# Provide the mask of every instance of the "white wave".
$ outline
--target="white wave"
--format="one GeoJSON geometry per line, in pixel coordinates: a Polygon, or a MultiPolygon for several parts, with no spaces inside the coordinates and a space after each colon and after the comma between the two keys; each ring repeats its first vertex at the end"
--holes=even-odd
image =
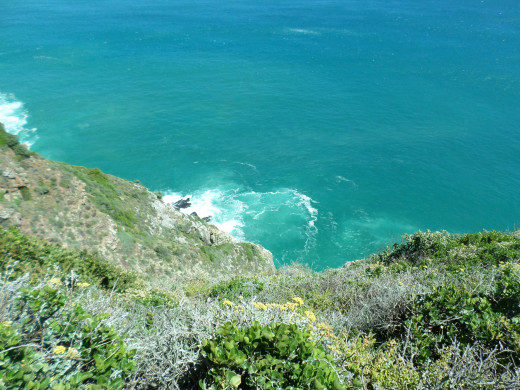
{"type": "Polygon", "coordinates": [[[4,126],[6,131],[19,137],[20,141],[29,147],[32,146],[37,139],[36,128],[27,128],[28,113],[21,101],[17,100],[15,96],[11,94],[0,93],[0,121],[4,126]]]}
{"type": "Polygon", "coordinates": [[[242,191],[233,187],[226,189],[216,189],[196,191],[189,195],[165,191],[163,197],[164,201],[171,204],[183,198],[190,197],[191,207],[180,210],[187,215],[196,212],[199,217],[211,217],[211,223],[240,240],[248,240],[268,246],[268,242],[261,242],[265,240],[282,240],[286,232],[291,231],[288,237],[293,241],[295,232],[299,231],[303,239],[300,249],[305,254],[316,245],[318,210],[315,206],[316,202],[308,196],[293,189],[283,189],[268,192],[242,191]]]}
{"type": "Polygon", "coordinates": [[[288,28],[287,31],[291,33],[299,34],[312,35],[320,35],[320,33],[316,31],[308,29],[296,28],[288,28]]]}
{"type": "Polygon", "coordinates": [[[245,226],[241,215],[246,205],[236,199],[234,199],[228,194],[226,194],[219,190],[207,190],[196,192],[192,195],[184,195],[172,192],[166,192],[163,198],[164,202],[172,204],[181,199],[186,198],[190,198],[191,207],[179,210],[186,214],[192,214],[194,211],[200,218],[211,217],[210,223],[216,226],[221,230],[226,232],[232,235],[239,240],[244,240],[244,234],[241,228],[245,226]]]}

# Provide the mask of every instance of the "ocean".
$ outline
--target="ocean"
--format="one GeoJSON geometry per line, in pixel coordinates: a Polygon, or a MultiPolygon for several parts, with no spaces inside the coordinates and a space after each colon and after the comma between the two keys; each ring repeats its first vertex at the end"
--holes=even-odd
{"type": "Polygon", "coordinates": [[[153,191],[161,191],[169,202],[190,195],[193,210],[237,238],[261,244],[272,252],[277,266],[298,261],[320,270],[370,255],[399,240],[401,235],[419,230],[448,230],[454,233],[517,229],[520,218],[520,3],[513,1],[299,0],[147,0],[80,0],[0,1],[0,122],[43,157],[91,167],[131,180],[138,179],[153,191]]]}

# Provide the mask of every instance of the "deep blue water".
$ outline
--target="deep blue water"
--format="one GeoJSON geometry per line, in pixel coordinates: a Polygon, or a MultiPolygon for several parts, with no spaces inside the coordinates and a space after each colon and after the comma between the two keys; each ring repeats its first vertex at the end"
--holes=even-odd
{"type": "Polygon", "coordinates": [[[260,243],[274,253],[277,264],[300,260],[318,269],[334,267],[369,254],[418,229],[444,229],[455,232],[516,229],[520,220],[520,5],[517,1],[400,1],[266,0],[262,1],[132,0],[46,0],[0,1],[0,121],[45,157],[93,167],[131,180],[139,179],[152,190],[170,194],[169,201],[190,194],[200,215],[212,214],[215,223],[240,238],[260,243]]]}

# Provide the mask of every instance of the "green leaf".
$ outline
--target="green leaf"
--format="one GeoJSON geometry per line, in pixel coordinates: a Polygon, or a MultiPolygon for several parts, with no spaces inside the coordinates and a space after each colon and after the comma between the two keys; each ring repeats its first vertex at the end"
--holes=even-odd
{"type": "Polygon", "coordinates": [[[241,376],[237,375],[234,375],[229,381],[230,385],[232,385],[234,387],[238,388],[238,387],[241,383],[241,376]]]}

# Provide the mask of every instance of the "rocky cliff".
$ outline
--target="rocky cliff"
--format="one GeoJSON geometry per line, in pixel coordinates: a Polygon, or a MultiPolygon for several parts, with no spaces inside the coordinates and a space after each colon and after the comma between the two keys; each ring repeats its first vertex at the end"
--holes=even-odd
{"type": "Polygon", "coordinates": [[[96,251],[105,258],[137,272],[147,278],[170,283],[182,278],[194,278],[219,279],[226,275],[248,275],[274,269],[271,253],[258,245],[240,242],[198,217],[186,215],[165,202],[138,182],[131,182],[104,173],[98,169],[91,169],[48,160],[25,149],[14,136],[7,134],[0,124],[0,224],[6,227],[15,225],[26,233],[57,242],[68,248],[96,251]]]}

